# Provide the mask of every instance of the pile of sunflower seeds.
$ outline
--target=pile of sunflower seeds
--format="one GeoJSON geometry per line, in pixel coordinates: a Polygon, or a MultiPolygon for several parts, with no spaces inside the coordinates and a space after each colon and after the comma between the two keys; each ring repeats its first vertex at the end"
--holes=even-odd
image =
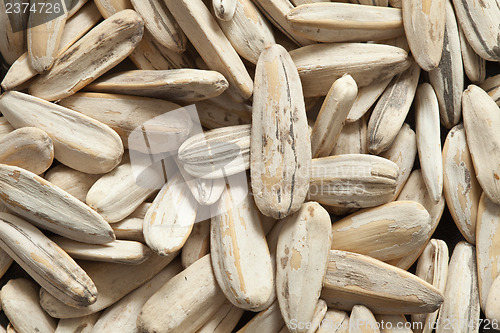
{"type": "Polygon", "coordinates": [[[479,332],[481,328],[500,329],[500,74],[486,78],[486,63],[500,61],[500,0],[44,0],[0,0],[0,53],[8,69],[1,82],[0,117],[0,278],[15,261],[31,278],[12,278],[0,289],[0,307],[10,322],[1,332],[107,333],[150,332],[206,333],[479,332]],[[447,242],[433,237],[446,206],[463,238],[450,252],[447,242]]]}

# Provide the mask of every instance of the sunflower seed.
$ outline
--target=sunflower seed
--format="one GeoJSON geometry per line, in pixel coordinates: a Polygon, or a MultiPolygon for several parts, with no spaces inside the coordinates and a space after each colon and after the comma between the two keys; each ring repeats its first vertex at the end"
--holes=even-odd
{"type": "Polygon", "coordinates": [[[272,45],[276,43],[273,33],[272,28],[263,15],[256,7],[251,0],[230,0],[236,3],[234,15],[231,20],[227,21],[223,20],[217,22],[226,36],[240,56],[254,64],[256,64],[261,53],[265,47],[272,45]]]}
{"type": "Polygon", "coordinates": [[[343,155],[333,156],[323,158],[313,159],[312,164],[309,193],[308,198],[319,202],[325,205],[332,206],[356,208],[365,207],[373,207],[390,201],[394,195],[394,191],[396,187],[396,179],[398,176],[398,168],[396,164],[388,160],[375,156],[356,154],[347,154],[343,155]]]}
{"type": "Polygon", "coordinates": [[[99,261],[126,264],[139,264],[145,262],[151,255],[151,250],[140,242],[131,241],[117,240],[101,245],[87,244],[71,240],[58,236],[52,236],[51,239],[69,255],[75,259],[94,261],[99,261]]]}
{"type": "Polygon", "coordinates": [[[443,165],[441,149],[439,110],[438,102],[434,91],[431,85],[427,83],[423,83],[418,88],[416,94],[416,104],[415,108],[416,118],[416,125],[417,145],[423,178],[431,198],[437,203],[442,198],[443,180],[443,165]]]}
{"type": "Polygon", "coordinates": [[[0,163],[19,167],[40,175],[49,168],[53,161],[54,155],[54,149],[51,138],[43,131],[35,127],[25,127],[13,131],[0,139],[0,163]]]}
{"type": "Polygon", "coordinates": [[[316,333],[349,333],[349,325],[350,319],[346,312],[330,308],[326,313],[316,333]]]}
{"type": "Polygon", "coordinates": [[[184,182],[181,174],[179,173],[170,178],[160,191],[149,208],[144,218],[144,222],[143,231],[146,242],[153,251],[160,255],[167,255],[177,251],[182,248],[192,230],[196,218],[197,204],[184,182]]]}
{"type": "Polygon", "coordinates": [[[187,39],[172,15],[166,7],[164,2],[157,0],[140,1],[136,0],[131,0],[132,5],[137,12],[143,19],[146,27],[156,41],[161,45],[176,52],[181,53],[185,50],[187,39]]]}
{"type": "Polygon", "coordinates": [[[500,317],[499,313],[498,312],[499,306],[498,308],[499,301],[500,279],[498,276],[493,282],[488,293],[488,295],[485,310],[484,310],[486,317],[487,318],[493,321],[497,321],[500,317]]]}
{"type": "Polygon", "coordinates": [[[500,125],[500,114],[498,111],[498,107],[485,91],[475,85],[471,85],[463,92],[463,108],[464,126],[468,145],[478,182],[486,195],[494,202],[500,204],[500,173],[499,166],[495,159],[500,143],[500,138],[497,134],[497,129],[500,125]]]}
{"type": "Polygon", "coordinates": [[[444,193],[449,211],[458,228],[464,237],[470,244],[475,245],[476,235],[476,222],[478,206],[482,190],[476,178],[473,164],[467,143],[463,124],[459,124],[450,130],[447,136],[443,149],[444,173],[444,193]]]}
{"type": "Polygon", "coordinates": [[[455,10],[458,22],[471,46],[478,55],[487,60],[492,61],[500,61],[500,46],[498,26],[497,23],[500,19],[500,9],[495,1],[489,0],[485,1],[471,0],[453,0],[455,10]]]}
{"type": "Polygon", "coordinates": [[[397,314],[428,313],[436,311],[444,299],[442,294],[434,287],[423,280],[408,272],[367,256],[338,250],[331,250],[321,297],[327,302],[328,306],[344,310],[351,310],[354,305],[363,304],[376,314],[397,314]]]}
{"type": "Polygon", "coordinates": [[[418,203],[410,201],[397,201],[369,209],[362,210],[333,223],[332,228],[333,232],[332,249],[348,251],[368,255],[373,258],[385,261],[408,255],[419,249],[430,238],[431,224],[430,216],[423,206],[418,203]]]}
{"type": "Polygon", "coordinates": [[[439,107],[441,123],[447,128],[453,127],[460,121],[461,115],[461,99],[464,88],[464,78],[462,57],[460,51],[460,42],[458,28],[451,0],[445,0],[446,4],[446,20],[445,35],[441,60],[437,68],[429,72],[429,76],[430,82],[434,89],[439,103],[439,107]]]}
{"type": "Polygon", "coordinates": [[[406,52],[399,48],[387,45],[358,43],[334,43],[330,44],[317,44],[307,46],[291,51],[290,54],[299,72],[301,78],[305,97],[318,96],[325,96],[335,80],[347,73],[353,77],[359,87],[363,87],[371,84],[376,81],[381,81],[400,73],[407,69],[411,63],[406,52]],[[347,59],[345,54],[351,54],[347,59]]]}
{"type": "Polygon", "coordinates": [[[461,51],[465,73],[469,79],[471,81],[476,84],[482,83],[485,79],[486,75],[486,63],[485,59],[481,58],[473,49],[467,40],[462,30],[459,25],[459,35],[460,39],[461,51]]]}
{"type": "Polygon", "coordinates": [[[212,99],[197,102],[196,106],[201,124],[208,129],[215,129],[221,127],[241,125],[251,123],[251,108],[249,105],[231,100],[227,94],[224,93],[212,99]]]}
{"type": "Polygon", "coordinates": [[[446,11],[445,0],[417,0],[415,1],[402,1],[402,13],[405,33],[413,56],[421,68],[426,71],[430,71],[436,68],[440,62],[442,54],[445,29],[445,15],[446,11]]]}
{"type": "Polygon", "coordinates": [[[177,275],[171,279],[152,295],[143,307],[137,319],[137,327],[139,331],[169,332],[174,333],[180,332],[184,333],[191,332],[195,332],[203,326],[217,311],[226,299],[218,286],[213,273],[210,256],[206,255],[177,275]]]}
{"type": "Polygon", "coordinates": [[[142,37],[144,29],[144,23],[138,14],[131,10],[123,10],[105,20],[94,28],[56,59],[51,69],[40,76],[30,85],[29,93],[34,96],[52,101],[70,96],[90,83],[113,67],[130,54],[142,37]],[[97,52],[88,52],[90,48],[97,52]]]}
{"type": "Polygon", "coordinates": [[[58,322],[43,311],[39,304],[38,285],[26,279],[12,279],[1,290],[2,294],[0,299],[2,304],[2,309],[11,323],[19,333],[35,332],[46,333],[54,332],[58,322]]]}
{"type": "Polygon", "coordinates": [[[481,308],[485,310],[488,293],[491,285],[500,272],[500,268],[497,264],[497,258],[500,253],[499,241],[497,240],[500,235],[500,230],[498,230],[500,218],[500,206],[490,200],[484,192],[479,202],[476,225],[476,251],[478,271],[478,278],[481,308]]]}
{"type": "Polygon", "coordinates": [[[29,171],[14,166],[0,165],[0,196],[8,209],[30,221],[40,227],[74,240],[96,244],[103,244],[114,240],[114,234],[108,223],[97,213],[71,195],[29,171]]]}
{"type": "Polygon", "coordinates": [[[335,146],[346,118],[354,102],[358,91],[356,83],[350,75],[345,75],[334,82],[325,99],[314,124],[311,137],[312,157],[323,157],[328,156],[335,146]]]}
{"type": "Polygon", "coordinates": [[[368,126],[369,151],[374,154],[378,154],[388,149],[401,129],[409,111],[413,101],[417,87],[420,74],[420,67],[413,61],[411,67],[400,74],[395,76],[376,104],[369,121],[368,126]]]}
{"type": "Polygon", "coordinates": [[[174,69],[165,71],[153,70],[134,70],[108,75],[99,79],[86,87],[86,90],[97,92],[122,94],[166,99],[186,103],[192,103],[200,100],[212,98],[218,96],[228,87],[228,83],[224,77],[219,72],[194,69],[174,69]]]}
{"type": "MultiPolygon", "coordinates": [[[[57,55],[62,35],[67,19],[67,10],[65,7],[65,2],[61,2],[63,13],[57,14],[43,10],[35,10],[30,12],[28,23],[27,38],[28,53],[31,66],[36,71],[41,73],[49,69],[53,64],[57,55]]],[[[30,2],[36,6],[40,2],[34,1],[30,2]]]]}
{"type": "Polygon", "coordinates": [[[236,52],[219,27],[202,0],[166,0],[166,4],[171,12],[177,20],[182,29],[191,42],[199,52],[203,59],[210,68],[221,73],[226,78],[230,85],[229,89],[245,100],[249,98],[252,94],[253,88],[253,83],[244,65],[236,52]]]}
{"type": "Polygon", "coordinates": [[[46,172],[45,179],[52,184],[60,188],[73,196],[80,201],[85,202],[88,191],[92,186],[100,177],[100,175],[87,174],[70,168],[64,165],[58,165],[46,172]]]}
{"type": "Polygon", "coordinates": [[[55,158],[64,164],[76,170],[88,173],[101,173],[110,171],[120,162],[123,152],[123,146],[119,137],[111,128],[93,119],[68,109],[20,92],[12,91],[3,94],[0,98],[0,106],[2,113],[15,128],[34,126],[46,132],[51,138],[53,142],[55,158]],[[78,136],[73,135],[78,132],[78,136]]]}
{"type": "Polygon", "coordinates": [[[259,212],[256,208],[253,199],[247,192],[245,197],[247,183],[242,183],[226,187],[217,205],[222,214],[212,217],[211,224],[210,238],[211,255],[215,277],[226,297],[233,305],[248,310],[254,310],[260,307],[269,300],[274,285],[273,272],[270,256],[259,212]],[[254,275],[258,271],[258,278],[254,275]]]}
{"type": "Polygon", "coordinates": [[[58,104],[88,116],[109,126],[119,134],[125,148],[129,148],[130,133],[143,125],[143,135],[147,136],[150,143],[150,149],[145,149],[141,146],[135,145],[130,148],[147,153],[151,152],[156,153],[161,152],[171,146],[177,149],[178,143],[186,139],[192,127],[192,121],[185,109],[178,105],[164,100],[124,95],[93,93],[78,93],[62,100],[58,104]],[[175,110],[175,116],[169,116],[168,112],[175,110]],[[175,143],[170,145],[171,141],[175,143]]]}
{"type": "Polygon", "coordinates": [[[252,115],[251,143],[250,152],[251,179],[252,189],[256,205],[264,215],[276,218],[282,218],[297,211],[304,201],[309,186],[311,151],[305,109],[300,82],[295,65],[289,55],[284,48],[278,45],[274,45],[263,52],[260,57],[257,65],[255,91],[252,115]]]}
{"type": "Polygon", "coordinates": [[[293,332],[307,332],[303,329],[293,327],[293,321],[303,323],[312,322],[316,305],[319,299],[327,264],[328,252],[332,242],[330,218],[327,211],[317,203],[313,202],[303,203],[299,211],[292,215],[288,216],[279,236],[276,257],[277,268],[276,277],[276,292],[283,318],[289,329],[293,332]]]}
{"type": "Polygon", "coordinates": [[[346,123],[342,128],[335,147],[330,154],[331,156],[347,154],[367,154],[368,152],[366,139],[367,135],[367,126],[366,117],[362,117],[358,121],[350,123],[346,123]]]}
{"type": "Polygon", "coordinates": [[[478,279],[474,246],[465,242],[459,242],[455,247],[449,264],[447,281],[444,296],[444,301],[439,312],[436,333],[448,332],[479,332],[480,306],[478,288],[478,279]],[[468,318],[465,322],[463,318],[468,318]]]}
{"type": "MultiPolygon", "coordinates": [[[[423,279],[434,286],[443,293],[445,290],[448,272],[448,265],[449,257],[448,248],[445,242],[441,240],[432,239],[426,247],[419,258],[416,270],[416,275],[423,279]]],[[[423,332],[427,333],[431,333],[438,316],[439,310],[430,314],[420,315],[422,314],[416,314],[412,315],[412,323],[420,322],[422,326],[414,326],[418,328],[422,327],[424,329],[414,329],[415,333],[419,333],[423,332]]]]}
{"type": "Polygon", "coordinates": [[[495,76],[488,77],[480,86],[480,88],[487,92],[490,97],[499,105],[500,103],[500,75],[493,75],[495,76]]]}
{"type": "MultiPolygon", "coordinates": [[[[117,239],[122,240],[128,240],[137,241],[143,243],[145,243],[143,232],[143,223],[144,217],[140,218],[136,217],[131,217],[129,216],[121,221],[113,224],[111,226],[114,232],[117,239]]],[[[145,204],[150,205],[149,202],[145,204]]]]}
{"type": "Polygon", "coordinates": [[[179,260],[175,260],[160,271],[149,281],[143,284],[138,288],[127,295],[117,302],[106,309],[99,318],[94,327],[93,332],[137,332],[136,320],[143,306],[146,302],[154,293],[182,270],[179,260]]]}
{"type": "Polygon", "coordinates": [[[55,333],[91,333],[94,326],[96,322],[101,314],[99,313],[94,314],[83,317],[68,319],[63,319],[59,320],[55,333]]]}
{"type": "Polygon", "coordinates": [[[56,244],[44,235],[33,225],[17,217],[6,213],[0,213],[0,233],[1,237],[0,246],[39,284],[46,289],[55,297],[66,304],[73,306],[88,306],[96,302],[98,293],[94,284],[87,274],[56,244]]]}
{"type": "Polygon", "coordinates": [[[352,3],[355,3],[363,5],[380,6],[388,6],[388,0],[348,0],[352,3]]]}
{"type": "Polygon", "coordinates": [[[400,9],[337,3],[315,3],[302,5],[290,11],[287,15],[287,19],[291,27],[293,32],[306,38],[320,42],[348,42],[378,40],[383,40],[397,37],[404,34],[402,18],[400,9]],[[358,15],[359,11],[363,11],[363,15],[358,15]]]}
{"type": "Polygon", "coordinates": [[[183,164],[185,170],[195,177],[200,177],[209,179],[226,177],[247,170],[250,164],[250,125],[239,125],[237,126],[224,127],[195,135],[186,140],[178,149],[178,158],[183,164]]]}
{"type": "Polygon", "coordinates": [[[73,318],[85,316],[98,312],[112,305],[137,288],[144,284],[169,264],[175,257],[177,253],[166,257],[162,257],[154,255],[149,259],[143,263],[138,265],[129,265],[83,261],[79,262],[80,265],[97,287],[98,295],[97,301],[89,306],[76,308],[76,307],[66,305],[55,298],[43,288],[40,293],[40,303],[46,312],[51,316],[55,318],[73,318]],[[127,276],[127,280],[122,278],[127,276]]]}
{"type": "Polygon", "coordinates": [[[411,129],[409,125],[405,123],[401,128],[398,134],[389,148],[384,152],[380,156],[394,162],[399,168],[399,172],[396,181],[396,188],[393,199],[397,198],[407,181],[414,164],[417,151],[416,138],[415,132],[411,129]]]}

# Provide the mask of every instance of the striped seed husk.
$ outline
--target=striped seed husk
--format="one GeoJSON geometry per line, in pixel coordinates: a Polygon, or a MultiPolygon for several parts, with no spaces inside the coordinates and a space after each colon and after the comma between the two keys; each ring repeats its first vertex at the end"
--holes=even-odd
{"type": "MultiPolygon", "coordinates": [[[[26,35],[25,31],[27,27],[29,14],[23,13],[23,11],[16,12],[14,9],[8,15],[6,5],[8,3],[4,1],[0,3],[0,53],[5,61],[10,65],[24,53],[27,49],[26,35]]],[[[8,2],[13,5],[17,4],[21,5],[22,1],[20,0],[16,0],[8,2]]]]}
{"type": "Polygon", "coordinates": [[[415,100],[416,100],[415,109],[417,145],[421,168],[424,180],[430,195],[434,202],[439,202],[442,196],[443,184],[443,165],[441,147],[439,110],[438,101],[435,93],[431,85],[427,83],[423,83],[417,89],[415,100]]]}
{"type": "Polygon", "coordinates": [[[57,326],[55,333],[91,333],[96,322],[100,318],[101,313],[96,313],[94,314],[77,318],[66,319],[62,319],[58,321],[57,326]]]}
{"type": "Polygon", "coordinates": [[[185,269],[210,252],[210,220],[206,220],[201,222],[195,223],[191,232],[182,249],[181,255],[182,265],[185,269]]]}
{"type": "Polygon", "coordinates": [[[291,27],[293,32],[306,38],[320,42],[356,42],[363,41],[384,40],[397,37],[404,34],[403,24],[401,10],[396,8],[373,6],[368,6],[356,4],[330,3],[315,3],[298,6],[287,14],[287,19],[291,27]],[[363,15],[358,14],[362,11],[363,15]]]}
{"type": "Polygon", "coordinates": [[[252,318],[244,327],[240,329],[237,333],[257,333],[261,332],[272,333],[279,333],[283,326],[287,327],[280,312],[278,301],[276,301],[266,309],[262,311],[252,318]]]}
{"type": "Polygon", "coordinates": [[[2,288],[0,300],[2,304],[2,310],[10,321],[9,325],[13,325],[16,332],[23,333],[33,332],[48,333],[53,333],[57,325],[57,321],[44,312],[39,303],[39,286],[33,282],[23,278],[9,280],[2,288]]]}
{"type": "Polygon", "coordinates": [[[415,96],[420,74],[420,67],[413,61],[411,67],[405,71],[395,76],[376,104],[370,118],[368,125],[368,129],[369,151],[374,154],[378,154],[388,149],[398,134],[407,116],[415,96]]]}
{"type": "Polygon", "coordinates": [[[402,1],[402,13],[405,33],[413,56],[421,68],[426,71],[431,71],[437,67],[441,58],[443,47],[445,28],[445,15],[446,11],[445,0],[415,0],[413,1],[402,1]]]}
{"type": "Polygon", "coordinates": [[[346,123],[350,123],[355,122],[361,119],[370,109],[375,103],[378,99],[383,93],[389,84],[392,80],[392,77],[387,79],[376,82],[364,87],[358,89],[358,93],[346,119],[346,123]]]}
{"type": "Polygon", "coordinates": [[[460,48],[460,40],[458,28],[451,0],[445,0],[446,4],[446,17],[445,36],[443,46],[443,50],[440,62],[436,69],[429,72],[429,79],[434,89],[438,99],[441,122],[447,129],[457,125],[461,117],[461,99],[464,88],[464,69],[460,48]]]}
{"type": "Polygon", "coordinates": [[[144,24],[140,16],[131,10],[123,10],[108,18],[94,28],[57,58],[51,69],[41,75],[30,85],[29,92],[33,95],[50,101],[54,101],[72,95],[99,77],[124,59],[132,52],[143,36],[144,24]]]}
{"type": "Polygon", "coordinates": [[[308,191],[311,161],[311,146],[302,91],[297,70],[288,52],[282,47],[277,44],[263,51],[257,65],[255,84],[255,92],[253,104],[250,154],[251,185],[256,205],[264,215],[276,218],[282,218],[297,211],[304,201],[308,191]]]}
{"type": "Polygon", "coordinates": [[[436,288],[414,275],[408,272],[367,256],[331,249],[321,297],[327,302],[328,306],[344,310],[351,310],[354,305],[361,304],[366,305],[374,314],[397,314],[428,313],[436,311],[443,301],[443,296],[436,288]]]}
{"type": "Polygon", "coordinates": [[[386,261],[402,257],[419,250],[427,241],[430,237],[431,225],[431,217],[425,208],[417,202],[409,201],[396,201],[372,208],[361,210],[332,224],[333,236],[331,248],[335,250],[340,250],[354,252],[366,255],[379,260],[386,261]]]}
{"type": "Polygon", "coordinates": [[[0,198],[8,209],[18,215],[27,219],[39,227],[71,239],[92,244],[103,244],[114,240],[115,236],[109,224],[97,213],[89,207],[68,193],[38,176],[22,168],[0,164],[0,198]]]}
{"type": "Polygon", "coordinates": [[[329,249],[332,241],[331,234],[331,223],[329,214],[322,206],[315,202],[308,202],[303,204],[299,211],[287,217],[279,236],[276,254],[276,291],[282,316],[291,332],[307,332],[304,328],[292,326],[293,321],[306,323],[312,321],[325,276],[329,249]]]}
{"type": "Polygon", "coordinates": [[[498,107],[485,91],[474,85],[471,85],[464,91],[462,100],[464,124],[467,142],[474,166],[476,177],[484,192],[495,203],[500,204],[500,172],[496,157],[500,143],[500,137],[497,130],[500,125],[500,114],[498,111],[498,107]]]}
{"type": "Polygon", "coordinates": [[[323,103],[312,129],[311,139],[312,157],[315,158],[328,156],[335,146],[347,116],[355,100],[358,91],[356,83],[350,75],[345,75],[334,82],[327,95],[323,103]]]}
{"type": "Polygon", "coordinates": [[[195,104],[197,109],[199,118],[202,125],[208,129],[215,129],[221,127],[241,125],[251,123],[252,109],[249,105],[239,102],[234,101],[225,93],[211,99],[200,101],[195,104]]]}
{"type": "Polygon", "coordinates": [[[237,4],[237,0],[213,0],[212,2],[215,15],[219,20],[226,21],[231,21],[233,18],[235,14],[237,4]]]}
{"type": "Polygon", "coordinates": [[[480,88],[487,92],[490,97],[499,105],[500,103],[500,75],[495,75],[489,77],[481,83],[480,88]]]}
{"type": "Polygon", "coordinates": [[[353,208],[371,207],[379,205],[390,201],[394,195],[396,187],[396,182],[399,172],[398,167],[395,163],[383,158],[376,156],[360,154],[345,154],[343,155],[325,157],[312,160],[312,164],[308,198],[329,206],[353,208]]]}
{"type": "Polygon", "coordinates": [[[486,76],[486,63],[485,59],[481,58],[473,49],[467,40],[460,26],[459,27],[459,33],[461,49],[462,56],[465,74],[474,84],[481,84],[485,80],[486,76]]]}
{"type": "Polygon", "coordinates": [[[52,140],[54,147],[54,157],[62,163],[74,169],[87,173],[98,174],[110,171],[117,166],[123,156],[123,146],[117,133],[103,123],[66,108],[20,92],[12,91],[3,94],[0,98],[0,106],[2,113],[15,128],[34,126],[46,132],[52,140]],[[74,133],[78,133],[77,137],[74,133]]]}
{"type": "Polygon", "coordinates": [[[39,284],[46,289],[55,297],[69,306],[88,306],[96,302],[98,294],[96,287],[85,271],[66,253],[32,224],[8,213],[0,213],[0,233],[1,237],[0,246],[39,284]]]}
{"type": "Polygon", "coordinates": [[[183,164],[185,170],[193,176],[209,179],[221,178],[233,175],[248,169],[250,165],[250,125],[233,126],[223,127],[195,135],[186,140],[178,149],[178,158],[183,164]]]}
{"type": "Polygon", "coordinates": [[[85,202],[88,191],[92,186],[100,177],[100,175],[94,174],[88,174],[70,168],[61,164],[51,168],[45,173],[44,178],[49,182],[70,194],[79,200],[85,202]]]}
{"type": "Polygon", "coordinates": [[[436,333],[450,332],[479,332],[480,306],[478,288],[478,273],[476,263],[475,250],[474,246],[466,242],[459,242],[455,247],[452,254],[448,269],[448,276],[444,293],[444,301],[439,312],[436,333]]]}
{"type": "Polygon", "coordinates": [[[310,45],[291,51],[290,54],[297,68],[301,78],[305,97],[319,96],[325,96],[335,80],[347,73],[353,77],[359,88],[369,85],[375,82],[387,79],[407,69],[411,63],[406,52],[402,49],[393,46],[377,44],[353,43],[327,43],[310,45]]]}
{"type": "Polygon", "coordinates": [[[85,90],[95,92],[119,94],[141,96],[155,98],[160,98],[187,104],[218,96],[228,88],[228,83],[222,74],[215,71],[210,71],[184,68],[186,69],[156,70],[134,70],[107,75],[88,85],[85,90]]]}
{"type": "Polygon", "coordinates": [[[232,332],[238,323],[242,316],[244,312],[244,310],[235,306],[228,301],[226,301],[217,311],[215,315],[201,328],[196,333],[217,333],[232,332]]]}
{"type": "Polygon", "coordinates": [[[469,243],[474,245],[476,240],[476,223],[478,206],[482,190],[476,178],[474,167],[467,143],[463,124],[459,124],[450,130],[447,136],[443,149],[444,177],[444,194],[448,208],[455,223],[464,237],[469,243]]]}

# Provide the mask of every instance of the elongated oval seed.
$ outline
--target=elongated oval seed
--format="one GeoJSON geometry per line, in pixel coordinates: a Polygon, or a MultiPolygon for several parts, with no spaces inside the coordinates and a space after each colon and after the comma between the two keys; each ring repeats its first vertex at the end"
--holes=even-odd
{"type": "Polygon", "coordinates": [[[336,250],[331,250],[321,298],[325,300],[329,306],[345,310],[351,310],[354,305],[363,304],[376,314],[403,314],[435,312],[443,301],[443,296],[437,289],[423,280],[408,272],[367,256],[336,250]]]}
{"type": "Polygon", "coordinates": [[[422,69],[426,71],[430,71],[437,67],[441,58],[443,47],[445,27],[445,12],[446,14],[445,0],[414,0],[412,1],[402,1],[402,13],[405,33],[413,56],[422,69]]]}
{"type": "Polygon", "coordinates": [[[76,170],[88,173],[101,173],[108,172],[117,166],[123,156],[123,146],[119,137],[112,129],[98,121],[79,113],[32,96],[16,91],[11,91],[3,94],[0,98],[0,111],[15,128],[33,126],[43,130],[51,137],[54,147],[54,156],[62,163],[76,170]]]}
{"type": "Polygon", "coordinates": [[[13,131],[0,139],[0,163],[17,166],[37,174],[41,174],[47,170],[53,162],[54,154],[54,149],[51,138],[43,131],[35,127],[25,127],[13,131]]]}
{"type": "Polygon", "coordinates": [[[145,262],[138,265],[128,265],[109,263],[104,263],[85,261],[80,261],[79,264],[90,277],[97,288],[99,294],[96,302],[90,306],[74,308],[76,307],[66,305],[55,298],[43,288],[40,293],[40,303],[46,312],[54,318],[74,318],[89,315],[100,311],[115,303],[134,290],[142,285],[149,280],[164,268],[176,257],[177,253],[164,257],[154,255],[145,262]],[[126,280],[122,279],[127,276],[126,280]]]}
{"type": "Polygon", "coordinates": [[[58,246],[43,234],[33,225],[15,216],[5,213],[0,213],[0,245],[23,269],[27,271],[34,280],[49,291],[54,297],[71,306],[88,306],[96,302],[98,294],[96,287],[85,271],[58,246]]]}
{"type": "Polygon", "coordinates": [[[450,130],[447,136],[443,149],[444,175],[444,195],[446,199],[447,205],[452,217],[461,233],[468,242],[474,245],[476,240],[476,223],[478,206],[482,190],[476,178],[474,167],[466,140],[465,131],[463,125],[459,124],[450,130]]]}
{"type": "Polygon", "coordinates": [[[155,70],[135,70],[107,75],[88,85],[85,90],[97,92],[114,93],[166,99],[186,103],[191,103],[215,97],[219,95],[227,89],[229,83],[220,72],[185,68],[187,69],[155,70]]]}
{"type": "Polygon", "coordinates": [[[11,279],[6,285],[2,287],[0,300],[2,305],[2,311],[5,313],[11,324],[15,325],[16,332],[23,333],[33,332],[46,333],[51,333],[56,329],[57,323],[55,319],[50,317],[39,305],[39,286],[32,282],[26,279],[11,279]]]}
{"type": "MultiPolygon", "coordinates": [[[[0,52],[2,56],[8,64],[12,64],[17,59],[26,51],[26,36],[25,32],[29,15],[20,10],[18,12],[11,10],[11,14],[7,12],[7,2],[0,2],[0,52]]],[[[12,1],[8,3],[12,5],[12,1]]]]}
{"type": "Polygon", "coordinates": [[[97,313],[82,317],[67,319],[63,319],[59,320],[55,333],[91,333],[95,323],[100,317],[101,313],[97,313]]]}
{"type": "Polygon", "coordinates": [[[342,250],[364,254],[383,261],[394,259],[407,255],[419,250],[426,242],[430,236],[431,226],[431,217],[425,208],[417,202],[409,201],[398,201],[372,208],[362,210],[332,224],[333,234],[332,249],[342,250]]]}
{"type": "Polygon", "coordinates": [[[291,11],[287,15],[287,19],[291,26],[293,32],[306,38],[320,42],[348,42],[378,40],[383,40],[397,37],[404,34],[402,17],[400,9],[350,4],[334,3],[314,3],[299,6],[291,11]],[[364,15],[358,15],[361,10],[364,15]]]}
{"type": "Polygon", "coordinates": [[[108,223],[96,212],[74,197],[40,177],[28,171],[17,167],[0,164],[0,197],[9,210],[29,220],[38,226],[68,238],[93,244],[103,244],[114,240],[114,234],[108,223]]]}
{"type": "Polygon", "coordinates": [[[431,198],[437,203],[440,199],[442,195],[443,183],[443,165],[441,149],[439,110],[438,102],[432,86],[428,83],[424,83],[417,88],[415,114],[416,112],[416,125],[417,145],[423,177],[431,198]]]}
{"type": "Polygon", "coordinates": [[[47,173],[46,171],[44,178],[49,182],[65,191],[84,203],[89,190],[92,186],[100,177],[100,175],[87,174],[70,168],[62,164],[51,168],[47,173]]]}
{"type": "Polygon", "coordinates": [[[358,91],[356,83],[350,75],[346,75],[334,82],[327,95],[315,122],[312,131],[311,138],[312,158],[328,156],[335,146],[339,135],[344,124],[347,116],[355,100],[358,91]]]}
{"type": "Polygon", "coordinates": [[[195,221],[198,204],[191,194],[181,174],[177,172],[174,176],[169,178],[167,183],[162,188],[150,206],[144,218],[143,231],[145,240],[149,247],[155,252],[160,255],[166,255],[175,252],[182,248],[192,230],[195,221]]]}
{"type": "Polygon", "coordinates": [[[123,10],[110,17],[94,28],[55,60],[54,64],[51,69],[36,79],[30,86],[29,90],[32,95],[51,101],[57,100],[73,94],[97,78],[120,62],[130,54],[141,39],[144,31],[144,23],[138,14],[131,10],[123,10]]]}
{"type": "Polygon", "coordinates": [[[270,298],[274,283],[273,272],[269,251],[261,221],[260,213],[255,206],[253,199],[248,193],[243,199],[242,194],[246,193],[246,182],[238,185],[227,186],[218,203],[218,209],[224,213],[213,217],[211,223],[210,242],[212,262],[215,276],[223,292],[232,304],[243,309],[252,310],[259,308],[270,298]]]}
{"type": "Polygon", "coordinates": [[[310,45],[291,51],[290,54],[299,72],[306,97],[317,96],[325,96],[335,80],[346,74],[352,75],[359,88],[373,83],[393,76],[407,69],[411,63],[406,52],[402,49],[393,46],[377,44],[353,43],[326,43],[310,45]],[[346,54],[351,55],[346,58],[346,54]]]}
{"type": "Polygon", "coordinates": [[[331,242],[331,223],[329,215],[325,209],[315,202],[307,202],[294,214],[287,217],[279,235],[276,254],[277,269],[276,274],[276,291],[283,319],[292,332],[306,332],[306,329],[298,327],[294,328],[290,325],[295,321],[306,323],[312,321],[321,290],[326,270],[328,254],[331,242]]]}
{"type": "Polygon", "coordinates": [[[373,207],[390,201],[394,194],[396,186],[396,179],[398,176],[398,168],[396,164],[388,160],[376,156],[357,154],[343,154],[345,155],[332,156],[323,158],[313,159],[312,164],[310,183],[308,198],[329,206],[358,208],[365,207],[373,207]]]}
{"type": "Polygon", "coordinates": [[[260,56],[256,71],[256,82],[252,116],[251,143],[250,149],[251,165],[251,182],[254,198],[257,206],[264,215],[276,218],[282,218],[297,211],[304,201],[309,185],[311,153],[311,145],[309,137],[304,103],[300,81],[296,68],[288,52],[281,45],[275,45],[265,50],[260,56]]]}
{"type": "Polygon", "coordinates": [[[485,91],[474,85],[470,85],[463,93],[462,101],[463,105],[463,116],[467,142],[474,165],[474,169],[479,183],[484,192],[495,203],[500,204],[500,170],[499,165],[496,161],[500,153],[499,149],[500,145],[500,137],[497,129],[500,128],[500,115],[498,107],[485,91]]]}

